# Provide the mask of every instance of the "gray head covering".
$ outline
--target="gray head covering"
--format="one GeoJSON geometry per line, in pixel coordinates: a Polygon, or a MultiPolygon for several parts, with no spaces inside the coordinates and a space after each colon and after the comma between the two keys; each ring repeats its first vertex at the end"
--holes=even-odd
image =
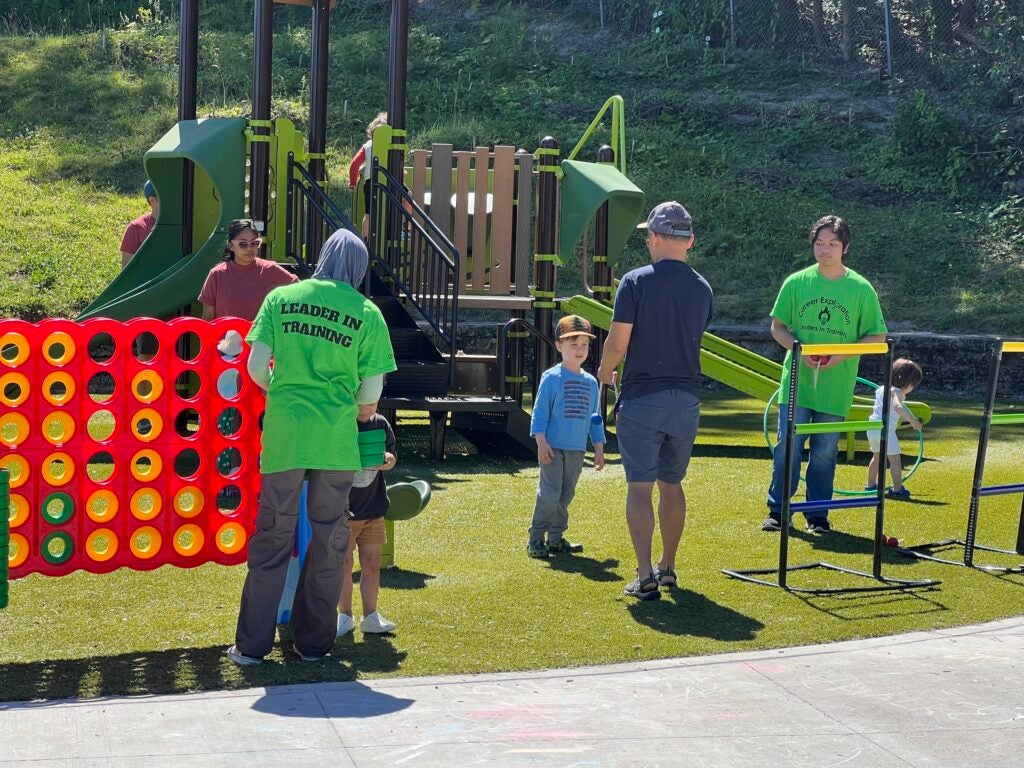
{"type": "Polygon", "coordinates": [[[357,289],[363,281],[369,260],[368,252],[362,240],[356,234],[344,229],[339,229],[331,235],[322,247],[313,278],[328,279],[345,282],[357,289]]]}

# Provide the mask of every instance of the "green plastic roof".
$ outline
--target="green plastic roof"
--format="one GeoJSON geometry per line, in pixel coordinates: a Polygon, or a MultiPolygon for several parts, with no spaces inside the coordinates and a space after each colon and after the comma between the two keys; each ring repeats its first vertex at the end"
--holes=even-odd
{"type": "Polygon", "coordinates": [[[609,203],[609,223],[608,260],[613,265],[624,249],[644,211],[645,194],[613,165],[570,160],[560,163],[564,174],[561,186],[559,255],[564,262],[571,255],[590,221],[605,202],[609,203]]]}

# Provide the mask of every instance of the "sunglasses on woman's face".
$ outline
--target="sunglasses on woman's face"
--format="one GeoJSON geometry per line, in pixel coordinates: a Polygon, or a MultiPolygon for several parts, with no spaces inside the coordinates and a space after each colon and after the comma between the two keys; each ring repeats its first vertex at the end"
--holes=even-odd
{"type": "Polygon", "coordinates": [[[232,242],[242,249],[247,249],[251,247],[256,248],[262,247],[263,239],[261,238],[256,238],[250,241],[248,240],[233,240],[232,242]]]}

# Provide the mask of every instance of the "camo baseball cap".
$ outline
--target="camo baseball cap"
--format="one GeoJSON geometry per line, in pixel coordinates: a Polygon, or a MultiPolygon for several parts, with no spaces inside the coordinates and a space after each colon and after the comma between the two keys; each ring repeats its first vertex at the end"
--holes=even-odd
{"type": "Polygon", "coordinates": [[[556,339],[559,340],[575,336],[586,336],[590,338],[596,338],[592,331],[591,323],[585,319],[577,315],[567,315],[560,319],[557,325],[556,332],[556,339]]]}

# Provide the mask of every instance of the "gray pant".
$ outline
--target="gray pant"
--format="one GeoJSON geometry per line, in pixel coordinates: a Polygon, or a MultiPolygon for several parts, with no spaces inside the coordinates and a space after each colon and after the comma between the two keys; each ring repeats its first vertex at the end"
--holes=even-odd
{"type": "Polygon", "coordinates": [[[234,645],[246,656],[262,658],[273,648],[277,613],[294,545],[303,480],[308,480],[307,509],[312,535],[296,589],[291,618],[296,648],[305,655],[324,655],[331,649],[336,637],[337,606],[341,589],[341,571],[350,533],[344,524],[354,472],[297,469],[263,475],[256,529],[248,544],[248,572],[243,589],[234,645]]]}
{"type": "Polygon", "coordinates": [[[529,533],[529,541],[543,541],[546,533],[548,541],[555,542],[560,540],[568,526],[568,507],[574,498],[576,486],[583,468],[584,451],[552,449],[554,457],[550,464],[540,464],[540,475],[533,518],[529,533]]]}

